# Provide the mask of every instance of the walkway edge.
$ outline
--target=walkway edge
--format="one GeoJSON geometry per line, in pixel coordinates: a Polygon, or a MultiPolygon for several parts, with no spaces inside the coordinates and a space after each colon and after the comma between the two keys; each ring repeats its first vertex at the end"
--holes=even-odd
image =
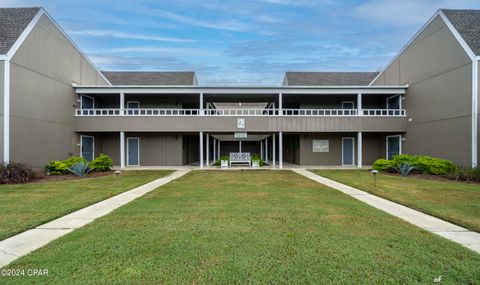
{"type": "Polygon", "coordinates": [[[52,241],[92,222],[96,219],[104,216],[116,209],[162,186],[190,172],[190,170],[178,170],[168,175],[148,183],[99,202],[37,227],[6,239],[0,242],[0,268],[5,266],[14,261],[14,260],[42,247],[52,241]]]}
{"type": "Polygon", "coordinates": [[[425,230],[457,243],[474,251],[480,254],[480,234],[421,212],[391,201],[358,189],[332,180],[303,169],[295,169],[294,172],[305,177],[339,191],[369,205],[408,222],[425,230]]]}

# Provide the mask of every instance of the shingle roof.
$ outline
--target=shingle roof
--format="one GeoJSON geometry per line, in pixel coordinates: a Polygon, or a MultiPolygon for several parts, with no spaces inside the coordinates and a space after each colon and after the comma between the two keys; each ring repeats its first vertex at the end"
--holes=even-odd
{"type": "Polygon", "coordinates": [[[127,71],[105,71],[101,73],[103,73],[111,83],[113,85],[171,85],[197,85],[197,81],[196,79],[195,72],[159,72],[127,71]]]}
{"type": "Polygon", "coordinates": [[[442,9],[442,11],[454,27],[472,50],[476,55],[480,55],[480,10],[464,10],[442,9]]]}
{"type": "Polygon", "coordinates": [[[294,86],[365,86],[369,84],[379,72],[287,72],[284,79],[283,85],[294,86]]]}
{"type": "Polygon", "coordinates": [[[6,54],[11,48],[15,42],[18,38],[35,16],[41,8],[36,7],[34,8],[0,8],[0,54],[6,54]]]}

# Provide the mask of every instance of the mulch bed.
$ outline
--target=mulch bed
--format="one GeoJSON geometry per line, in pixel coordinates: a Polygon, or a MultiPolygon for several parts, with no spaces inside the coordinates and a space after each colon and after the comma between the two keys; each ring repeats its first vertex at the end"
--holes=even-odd
{"type": "MultiPolygon", "coordinates": [[[[444,176],[438,175],[419,174],[413,173],[415,174],[410,174],[406,177],[411,177],[416,178],[433,180],[440,181],[450,181],[466,183],[473,184],[480,184],[480,182],[470,181],[457,180],[448,178],[444,176]]],[[[391,176],[402,176],[398,173],[394,173],[384,172],[383,174],[391,176]]]]}
{"type": "Polygon", "coordinates": [[[47,175],[43,173],[36,173],[37,178],[33,181],[31,183],[45,182],[52,181],[76,180],[80,179],[91,178],[101,177],[105,176],[114,175],[114,171],[107,171],[105,172],[91,172],[85,177],[80,177],[73,174],[61,175],[47,175]]]}

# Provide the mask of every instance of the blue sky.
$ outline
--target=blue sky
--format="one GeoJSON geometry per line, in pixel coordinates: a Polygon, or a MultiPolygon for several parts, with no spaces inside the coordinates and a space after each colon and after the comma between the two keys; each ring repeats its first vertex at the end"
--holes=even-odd
{"type": "Polygon", "coordinates": [[[213,0],[138,0],[134,1],[76,0],[43,0],[33,1],[0,0],[1,6],[43,6],[101,70],[195,70],[200,84],[280,84],[285,71],[375,71],[387,64],[390,60],[428,19],[440,8],[480,8],[480,1],[462,0],[400,0],[335,1],[331,0],[235,0],[231,1],[213,0]]]}

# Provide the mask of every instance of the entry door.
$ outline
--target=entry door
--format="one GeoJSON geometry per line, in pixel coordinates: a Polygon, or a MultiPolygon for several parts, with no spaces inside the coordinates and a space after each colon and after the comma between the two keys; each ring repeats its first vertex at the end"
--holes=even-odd
{"type": "Polygon", "coordinates": [[[400,135],[397,135],[393,136],[387,136],[386,142],[387,146],[387,157],[385,157],[389,160],[393,158],[393,156],[401,154],[401,137],[400,135]]]}
{"type": "Polygon", "coordinates": [[[127,165],[132,166],[139,166],[139,138],[127,138],[127,165]]]}
{"type": "Polygon", "coordinates": [[[351,166],[349,165],[354,165],[354,138],[342,138],[342,165],[351,166]]]}
{"type": "Polygon", "coordinates": [[[81,156],[90,162],[91,161],[94,159],[94,137],[90,136],[81,136],[81,156]]]}

